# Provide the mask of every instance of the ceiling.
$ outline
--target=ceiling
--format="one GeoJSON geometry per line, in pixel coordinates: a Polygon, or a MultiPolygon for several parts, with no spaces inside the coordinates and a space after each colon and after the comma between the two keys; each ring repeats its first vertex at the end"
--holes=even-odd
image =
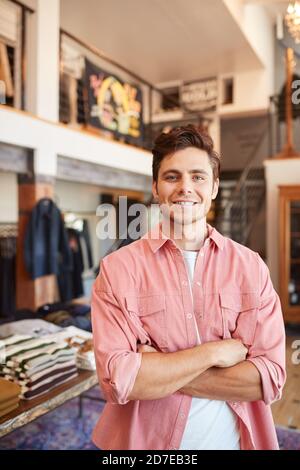
{"type": "Polygon", "coordinates": [[[61,27],[101,50],[107,55],[134,72],[154,84],[175,80],[191,80],[216,74],[243,71],[260,68],[262,64],[224,4],[221,0],[86,0],[61,0],[61,27]]]}
{"type": "Polygon", "coordinates": [[[263,5],[273,18],[275,22],[278,13],[284,15],[287,9],[288,4],[291,2],[287,0],[244,0],[245,5],[246,4],[250,4],[263,5]]]}

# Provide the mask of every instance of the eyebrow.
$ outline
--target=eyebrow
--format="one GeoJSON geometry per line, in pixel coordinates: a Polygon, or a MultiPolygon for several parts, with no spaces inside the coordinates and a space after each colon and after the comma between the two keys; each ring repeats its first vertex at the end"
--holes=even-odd
{"type": "MultiPolygon", "coordinates": [[[[201,173],[199,174],[204,174],[208,176],[209,176],[208,172],[202,169],[193,169],[189,171],[190,174],[201,173]]],[[[178,170],[176,169],[169,169],[166,171],[162,173],[164,174],[160,175],[163,177],[169,173],[173,173],[180,174],[182,173],[178,170]]]]}

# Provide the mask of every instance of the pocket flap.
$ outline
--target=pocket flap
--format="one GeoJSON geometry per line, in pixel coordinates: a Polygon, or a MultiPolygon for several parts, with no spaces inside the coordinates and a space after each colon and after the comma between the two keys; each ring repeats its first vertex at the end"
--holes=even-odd
{"type": "Polygon", "coordinates": [[[151,295],[149,296],[142,297],[130,296],[126,296],[126,306],[128,310],[134,312],[140,316],[144,316],[161,311],[165,309],[165,295],[151,295]]]}
{"type": "Polygon", "coordinates": [[[258,293],[229,293],[221,292],[219,295],[221,307],[229,309],[240,312],[258,308],[260,307],[260,301],[258,293]]]}

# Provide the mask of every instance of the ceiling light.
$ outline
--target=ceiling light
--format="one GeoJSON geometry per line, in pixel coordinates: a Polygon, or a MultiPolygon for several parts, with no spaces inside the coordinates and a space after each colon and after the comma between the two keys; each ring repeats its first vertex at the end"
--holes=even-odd
{"type": "Polygon", "coordinates": [[[289,31],[289,32],[294,39],[297,44],[300,43],[300,4],[297,0],[293,3],[289,3],[285,17],[285,22],[289,31]]]}

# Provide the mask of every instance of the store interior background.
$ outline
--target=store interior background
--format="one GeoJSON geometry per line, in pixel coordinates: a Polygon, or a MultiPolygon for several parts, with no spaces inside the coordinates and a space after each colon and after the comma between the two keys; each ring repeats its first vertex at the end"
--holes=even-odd
{"type": "MultiPolygon", "coordinates": [[[[284,148],[287,128],[285,116],[286,48],[291,47],[294,53],[293,74],[300,76],[300,47],[289,34],[283,18],[289,2],[273,0],[146,0],[24,0],[20,1],[0,0],[0,48],[5,46],[10,62],[12,91],[7,94],[5,104],[0,104],[0,232],[9,226],[14,227],[18,235],[16,259],[16,308],[35,310],[43,304],[59,300],[54,275],[41,280],[30,280],[22,263],[22,243],[29,212],[41,197],[50,196],[64,215],[73,214],[75,218],[88,220],[93,256],[93,268],[84,273],[84,298],[88,300],[98,264],[116,241],[100,240],[96,237],[97,207],[102,201],[117,204],[118,196],[127,195],[132,202],[149,202],[151,197],[152,156],[150,151],[153,138],[163,129],[190,122],[208,129],[222,158],[222,170],[219,196],[208,220],[223,233],[259,252],[268,265],[274,286],[281,296],[288,335],[287,352],[288,380],[283,399],[274,405],[275,422],[279,426],[300,431],[299,391],[300,383],[299,365],[292,364],[292,342],[300,336],[300,272],[295,273],[296,284],[291,291],[289,276],[291,272],[290,235],[289,214],[283,214],[284,196],[280,197],[280,186],[290,186],[294,192],[293,200],[300,201],[300,155],[290,159],[276,157],[284,148]],[[83,78],[85,59],[124,82],[138,86],[142,97],[141,123],[143,128],[139,140],[91,126],[87,121],[87,92],[83,78]],[[206,80],[216,81],[216,96],[213,108],[189,110],[179,101],[182,85],[206,80]]],[[[295,106],[292,126],[295,151],[300,152],[300,114],[295,106]]],[[[5,441],[5,436],[0,443],[5,448],[5,441]]]]}

